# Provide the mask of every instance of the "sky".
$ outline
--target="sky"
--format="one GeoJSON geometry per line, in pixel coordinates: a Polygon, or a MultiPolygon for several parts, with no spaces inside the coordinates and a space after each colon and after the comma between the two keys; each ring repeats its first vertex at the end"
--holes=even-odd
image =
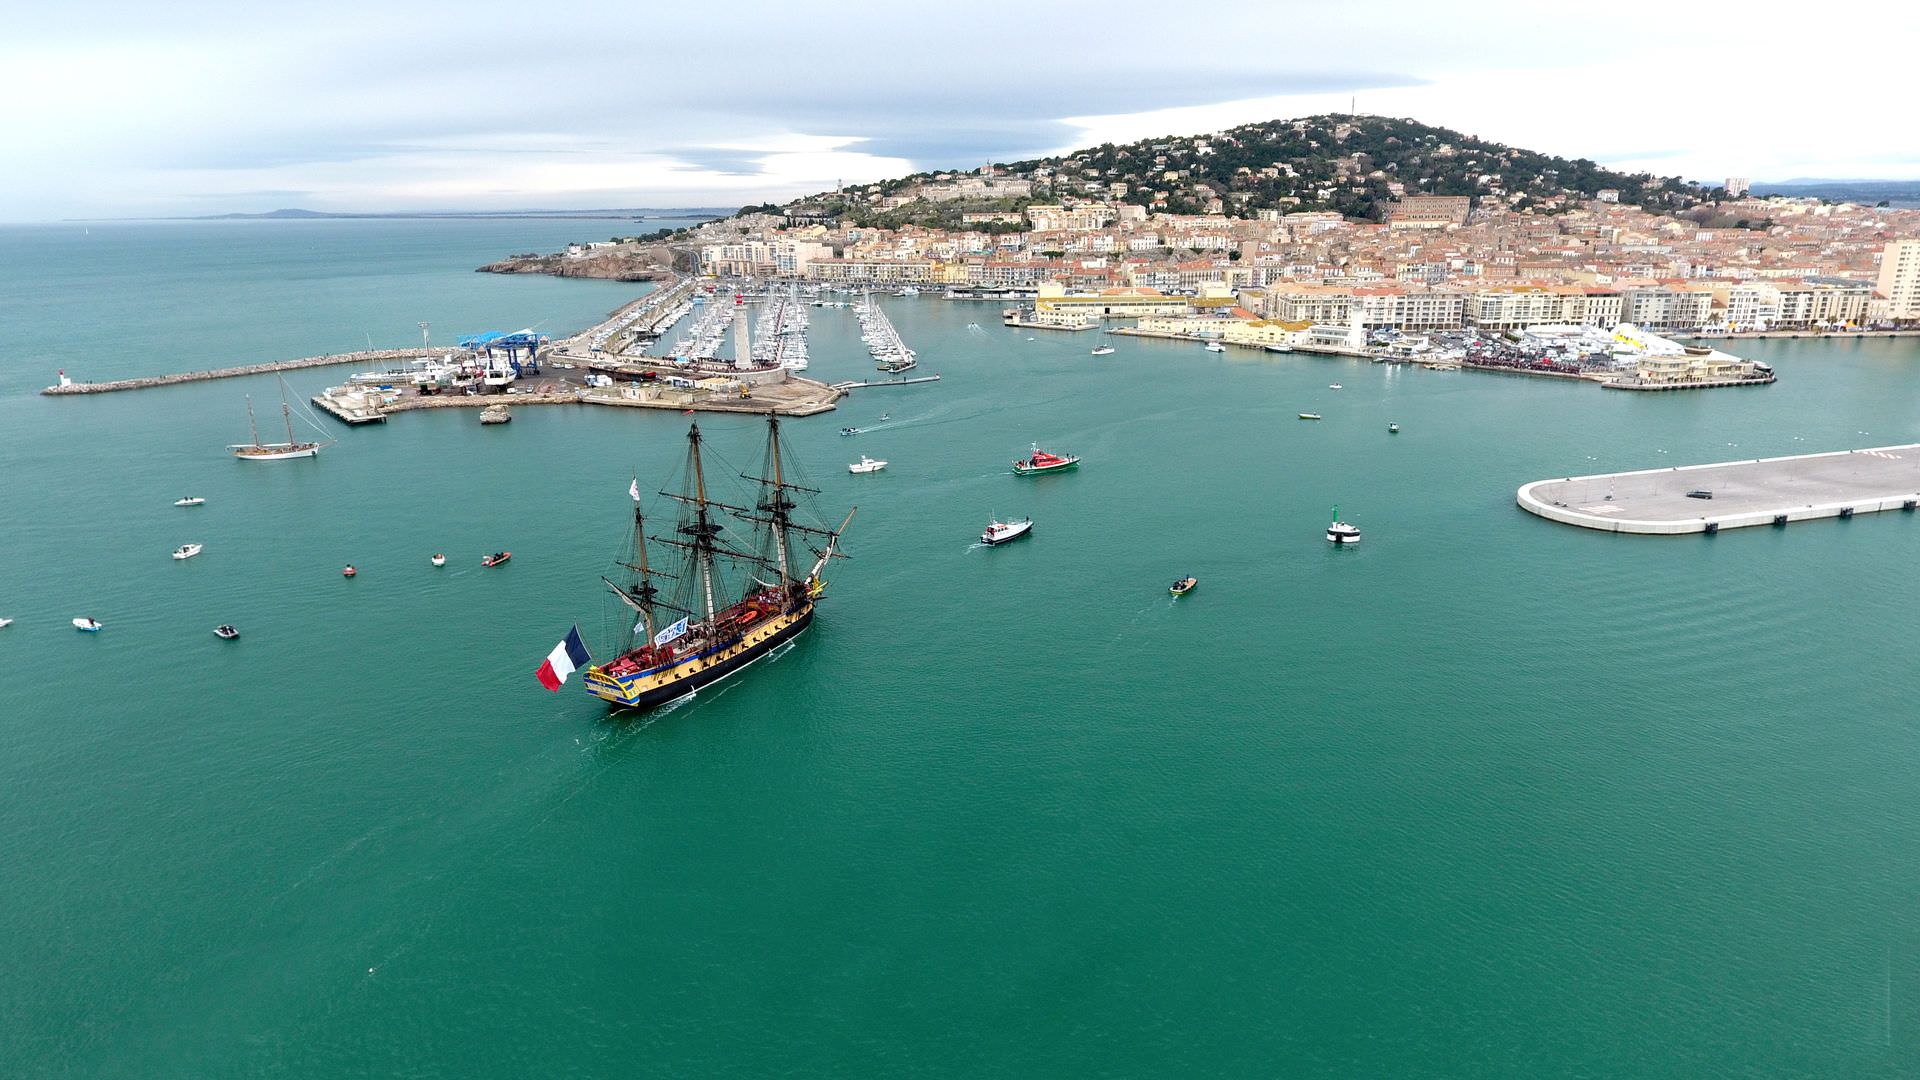
{"type": "Polygon", "coordinates": [[[324,5],[77,0],[15,7],[0,17],[8,64],[0,79],[0,138],[11,149],[0,175],[0,220],[189,215],[275,210],[390,211],[746,205],[929,169],[969,168],[1111,141],[1206,132],[1258,120],[1348,111],[1408,117],[1516,146],[1689,179],[1920,178],[1920,127],[1901,119],[1920,42],[1920,5],[1867,0],[1825,20],[1808,4],[1685,4],[1623,0],[1601,5],[1383,0],[1355,3],[1002,2],[773,4],[471,0],[458,5],[336,0],[324,5]]]}

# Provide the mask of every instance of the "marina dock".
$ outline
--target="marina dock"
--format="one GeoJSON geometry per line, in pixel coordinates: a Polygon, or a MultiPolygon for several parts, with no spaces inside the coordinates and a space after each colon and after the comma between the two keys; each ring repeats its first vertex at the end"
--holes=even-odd
{"type": "Polygon", "coordinates": [[[1522,509],[1547,519],[1598,531],[1663,535],[1701,533],[1822,518],[1842,518],[1888,510],[1920,509],[1920,443],[1808,455],[1708,464],[1537,481],[1519,488],[1516,499],[1522,509]]]}
{"type": "Polygon", "coordinates": [[[932,382],[940,380],[941,376],[936,374],[925,376],[885,380],[861,381],[847,381],[830,384],[831,388],[842,391],[865,387],[898,386],[932,382]]]}

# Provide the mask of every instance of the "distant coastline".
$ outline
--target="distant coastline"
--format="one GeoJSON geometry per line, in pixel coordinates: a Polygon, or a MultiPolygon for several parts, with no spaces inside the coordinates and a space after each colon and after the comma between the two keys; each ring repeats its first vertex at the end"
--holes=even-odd
{"type": "Polygon", "coordinates": [[[726,218],[734,212],[730,209],[641,207],[569,210],[368,212],[327,212],[294,208],[256,213],[235,212],[215,215],[62,219],[74,223],[144,221],[319,220],[645,220],[652,218],[705,221],[726,218]]]}

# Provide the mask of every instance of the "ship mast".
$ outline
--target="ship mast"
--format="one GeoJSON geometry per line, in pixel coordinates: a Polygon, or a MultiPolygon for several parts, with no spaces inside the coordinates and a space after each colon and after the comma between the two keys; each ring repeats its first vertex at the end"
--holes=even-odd
{"type": "Polygon", "coordinates": [[[288,448],[292,449],[296,444],[291,424],[290,411],[286,395],[286,388],[283,377],[279,377],[276,373],[280,383],[280,389],[282,397],[283,415],[286,425],[288,440],[288,448]]]}
{"type": "Polygon", "coordinates": [[[255,448],[260,447],[260,443],[257,428],[257,424],[253,408],[252,408],[250,395],[246,395],[246,399],[252,443],[255,448]]]}
{"type": "Polygon", "coordinates": [[[787,529],[789,515],[795,504],[786,497],[780,457],[779,422],[777,414],[768,412],[770,455],[773,467],[773,490],[770,498],[761,504],[761,509],[766,510],[772,518],[780,581],[783,590],[790,579],[787,529]]]}
{"type": "Polygon", "coordinates": [[[638,562],[638,571],[640,578],[631,591],[640,602],[640,609],[648,643],[652,641],[655,632],[653,610],[655,588],[651,583],[644,529],[643,510],[637,501],[634,507],[634,541],[638,562]]]}
{"type": "Polygon", "coordinates": [[[683,526],[681,531],[692,536],[702,584],[707,624],[711,627],[715,613],[712,580],[713,539],[719,528],[710,522],[704,482],[703,468],[700,456],[700,434],[698,426],[693,424],[688,436],[696,486],[695,497],[695,522],[690,526],[683,526]]]}

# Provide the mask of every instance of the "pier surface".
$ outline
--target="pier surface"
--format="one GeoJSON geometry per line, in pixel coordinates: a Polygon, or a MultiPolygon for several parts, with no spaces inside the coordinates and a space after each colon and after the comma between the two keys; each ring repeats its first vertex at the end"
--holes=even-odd
{"type": "Polygon", "coordinates": [[[366,350],[225,368],[104,382],[76,382],[44,388],[40,393],[53,396],[94,394],[139,389],[297,369],[350,364],[364,364],[414,359],[421,354],[421,349],[387,349],[383,350],[366,350]]]}
{"type": "Polygon", "coordinates": [[[1519,488],[1516,501],[1524,510],[1549,519],[1594,530],[1642,534],[1682,534],[1912,508],[1920,499],[1920,443],[1865,449],[1537,481],[1519,488]],[[1688,498],[1688,491],[1710,491],[1712,498],[1688,498]]]}

